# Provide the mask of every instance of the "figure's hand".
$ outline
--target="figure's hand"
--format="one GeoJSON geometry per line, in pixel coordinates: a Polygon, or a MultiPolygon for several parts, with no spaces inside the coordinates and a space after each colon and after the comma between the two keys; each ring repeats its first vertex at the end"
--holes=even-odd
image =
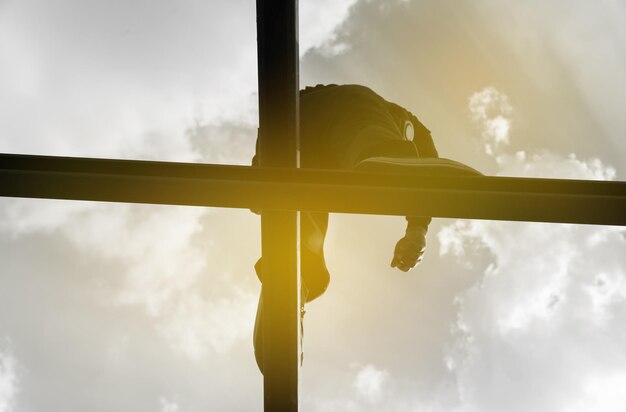
{"type": "Polygon", "coordinates": [[[426,230],[409,231],[405,236],[398,241],[396,245],[393,258],[391,262],[391,267],[396,267],[405,272],[409,271],[421,261],[426,245],[426,230]]]}

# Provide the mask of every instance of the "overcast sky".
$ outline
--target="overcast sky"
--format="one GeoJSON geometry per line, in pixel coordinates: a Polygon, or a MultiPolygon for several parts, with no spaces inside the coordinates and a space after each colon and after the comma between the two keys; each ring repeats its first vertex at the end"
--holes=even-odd
{"type": "MultiPolygon", "coordinates": [[[[406,274],[388,268],[394,246],[403,231],[403,218],[333,214],[326,245],[331,284],[325,296],[307,306],[301,392],[303,411],[323,412],[344,411],[622,411],[626,400],[626,231],[614,227],[435,219],[429,231],[427,254],[421,266],[406,274]]],[[[0,199],[0,411],[235,411],[262,410],[262,380],[252,356],[252,332],[259,286],[252,266],[260,254],[259,218],[244,210],[12,199],[0,199]]],[[[440,153],[492,175],[626,180],[626,140],[623,110],[626,105],[626,7],[621,1],[452,1],[300,0],[301,86],[323,83],[359,83],[408,108],[431,130],[440,153]]],[[[257,122],[255,5],[253,1],[168,1],[0,0],[0,152],[248,164],[254,150],[257,122]]]]}

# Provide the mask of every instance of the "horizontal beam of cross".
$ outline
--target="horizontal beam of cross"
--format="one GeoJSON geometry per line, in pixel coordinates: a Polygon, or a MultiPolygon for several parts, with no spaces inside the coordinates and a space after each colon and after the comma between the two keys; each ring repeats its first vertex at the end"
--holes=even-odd
{"type": "Polygon", "coordinates": [[[618,225],[626,226],[626,182],[496,177],[441,177],[410,175],[390,175],[358,172],[300,169],[281,169],[165,162],[0,154],[0,196],[141,203],[278,210],[326,211],[330,212],[502,220],[618,225]]]}

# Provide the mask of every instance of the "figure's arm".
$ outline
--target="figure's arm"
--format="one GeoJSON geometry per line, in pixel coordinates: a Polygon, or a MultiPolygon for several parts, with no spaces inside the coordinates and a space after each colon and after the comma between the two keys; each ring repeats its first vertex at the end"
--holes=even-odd
{"type": "MultiPolygon", "coordinates": [[[[407,227],[405,236],[399,240],[396,246],[391,264],[392,267],[396,267],[405,272],[410,270],[418,264],[422,259],[426,244],[426,235],[431,219],[430,217],[407,217],[407,227]]],[[[439,156],[430,132],[413,114],[409,113],[411,122],[414,128],[414,137],[413,141],[418,153],[418,157],[427,158],[437,158],[439,156]]]]}
{"type": "MultiPolygon", "coordinates": [[[[259,145],[258,128],[257,131],[257,137],[255,145],[255,153],[251,161],[251,166],[254,167],[258,167],[259,165],[258,152],[259,154],[259,145]]],[[[261,215],[261,211],[259,210],[254,209],[250,209],[251,212],[258,215],[261,215]]]]}
{"type": "Polygon", "coordinates": [[[421,261],[426,245],[426,235],[431,218],[421,217],[407,217],[407,226],[405,235],[397,243],[394,251],[394,255],[391,263],[391,267],[396,267],[405,272],[409,271],[421,261]]]}

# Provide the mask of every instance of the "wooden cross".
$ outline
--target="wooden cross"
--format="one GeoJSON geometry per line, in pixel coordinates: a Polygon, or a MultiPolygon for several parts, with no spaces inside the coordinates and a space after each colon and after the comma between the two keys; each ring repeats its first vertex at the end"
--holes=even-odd
{"type": "Polygon", "coordinates": [[[298,211],[308,211],[549,222],[626,225],[626,182],[611,182],[495,177],[432,177],[298,169],[298,110],[299,72],[297,0],[257,0],[258,72],[259,83],[260,167],[252,167],[143,161],[0,154],[0,196],[242,208],[262,209],[262,231],[264,330],[264,406],[266,411],[298,411],[299,285],[297,250],[298,211]]]}

